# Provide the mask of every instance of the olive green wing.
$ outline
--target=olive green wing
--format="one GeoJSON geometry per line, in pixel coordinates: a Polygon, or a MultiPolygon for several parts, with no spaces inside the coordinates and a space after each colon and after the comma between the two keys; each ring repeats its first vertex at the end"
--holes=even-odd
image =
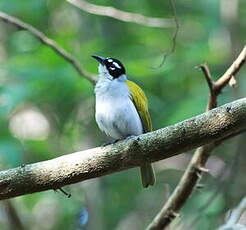
{"type": "Polygon", "coordinates": [[[138,85],[131,81],[127,80],[126,83],[130,90],[131,96],[131,98],[137,110],[143,125],[144,131],[145,133],[151,131],[152,131],[152,123],[148,109],[148,101],[143,91],[138,85]]]}

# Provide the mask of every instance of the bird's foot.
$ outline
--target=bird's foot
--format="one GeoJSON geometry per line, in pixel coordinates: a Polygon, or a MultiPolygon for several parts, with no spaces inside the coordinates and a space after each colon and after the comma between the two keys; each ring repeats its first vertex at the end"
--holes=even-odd
{"type": "Polygon", "coordinates": [[[125,138],[118,139],[108,142],[102,144],[101,147],[104,147],[109,145],[114,144],[120,141],[124,140],[128,140],[137,136],[133,135],[129,135],[131,136],[128,136],[125,138]]]}
{"type": "Polygon", "coordinates": [[[71,194],[66,192],[64,189],[60,188],[56,189],[54,189],[54,190],[56,193],[58,189],[61,193],[62,193],[68,198],[72,197],[71,196],[71,194]]]}
{"type": "Polygon", "coordinates": [[[104,147],[109,145],[114,144],[121,140],[122,139],[118,139],[108,142],[102,144],[101,147],[104,147]]]}
{"type": "Polygon", "coordinates": [[[132,135],[128,136],[124,139],[127,140],[131,139],[137,136],[135,136],[135,135],[132,135]]]}

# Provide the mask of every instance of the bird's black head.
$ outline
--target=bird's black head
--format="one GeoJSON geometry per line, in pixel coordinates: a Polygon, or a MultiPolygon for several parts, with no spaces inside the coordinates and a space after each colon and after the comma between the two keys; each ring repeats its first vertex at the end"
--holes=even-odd
{"type": "Polygon", "coordinates": [[[118,60],[114,58],[105,58],[100,56],[92,55],[92,57],[96,59],[101,64],[104,66],[105,66],[109,73],[113,78],[117,78],[122,75],[126,73],[126,71],[124,65],[118,60]]]}

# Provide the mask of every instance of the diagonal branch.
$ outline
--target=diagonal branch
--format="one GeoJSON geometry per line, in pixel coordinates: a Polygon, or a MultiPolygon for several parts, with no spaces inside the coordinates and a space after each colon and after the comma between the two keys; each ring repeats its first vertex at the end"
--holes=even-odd
{"type": "Polygon", "coordinates": [[[245,210],[246,212],[246,197],[244,197],[241,201],[240,203],[232,212],[226,223],[217,230],[245,230],[245,226],[243,225],[237,224],[237,223],[244,212],[245,210]]]}
{"type": "Polygon", "coordinates": [[[224,86],[232,79],[230,78],[234,78],[234,77],[238,72],[242,66],[246,61],[246,44],[237,58],[225,73],[224,75],[217,80],[214,84],[215,87],[217,92],[219,93],[224,86]]]}
{"type": "Polygon", "coordinates": [[[246,97],[238,100],[224,105],[208,112],[168,127],[160,129],[156,131],[144,134],[137,137],[104,147],[99,147],[62,156],[54,159],[3,171],[0,172],[0,200],[36,192],[52,189],[57,189],[63,186],[112,173],[130,168],[139,166],[146,162],[152,162],[165,159],[200,146],[215,142],[232,135],[246,130],[246,97]]]}
{"type": "Polygon", "coordinates": [[[162,28],[173,27],[174,25],[173,20],[171,19],[153,18],[144,16],[140,14],[134,13],[125,12],[112,7],[95,5],[83,0],[67,0],[67,2],[68,2],[84,11],[89,13],[92,14],[110,17],[121,21],[127,22],[131,22],[139,24],[150,27],[157,27],[162,28]]]}
{"type": "MultiPolygon", "coordinates": [[[[174,191],[166,203],[146,229],[149,230],[162,230],[166,228],[179,214],[177,213],[185,203],[191,194],[195,187],[197,183],[201,178],[203,172],[209,171],[204,167],[211,153],[216,146],[222,142],[215,141],[208,144],[200,147],[196,150],[194,155],[174,191]]],[[[204,64],[204,65],[199,66],[203,72],[209,88],[210,92],[208,103],[206,111],[213,109],[217,106],[217,98],[222,89],[227,85],[233,75],[234,76],[239,71],[245,61],[246,56],[245,47],[238,57],[224,75],[215,82],[213,82],[208,66],[204,64]]]]}
{"type": "Polygon", "coordinates": [[[88,72],[83,69],[80,65],[79,61],[74,57],[57,44],[55,41],[49,38],[44,34],[43,33],[32,26],[16,18],[5,13],[0,11],[0,19],[8,23],[12,24],[21,29],[25,30],[29,32],[35,37],[39,40],[45,45],[50,47],[51,48],[73,66],[79,74],[81,76],[85,78],[94,84],[95,83],[97,78],[95,76],[88,72]]]}

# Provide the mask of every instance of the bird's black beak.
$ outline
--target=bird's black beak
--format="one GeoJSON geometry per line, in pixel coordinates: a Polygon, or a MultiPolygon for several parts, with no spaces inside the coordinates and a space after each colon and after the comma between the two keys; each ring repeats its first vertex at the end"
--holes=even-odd
{"type": "Polygon", "coordinates": [[[94,58],[97,60],[97,61],[103,65],[104,65],[104,63],[106,59],[106,58],[100,56],[94,55],[90,56],[94,58]]]}

